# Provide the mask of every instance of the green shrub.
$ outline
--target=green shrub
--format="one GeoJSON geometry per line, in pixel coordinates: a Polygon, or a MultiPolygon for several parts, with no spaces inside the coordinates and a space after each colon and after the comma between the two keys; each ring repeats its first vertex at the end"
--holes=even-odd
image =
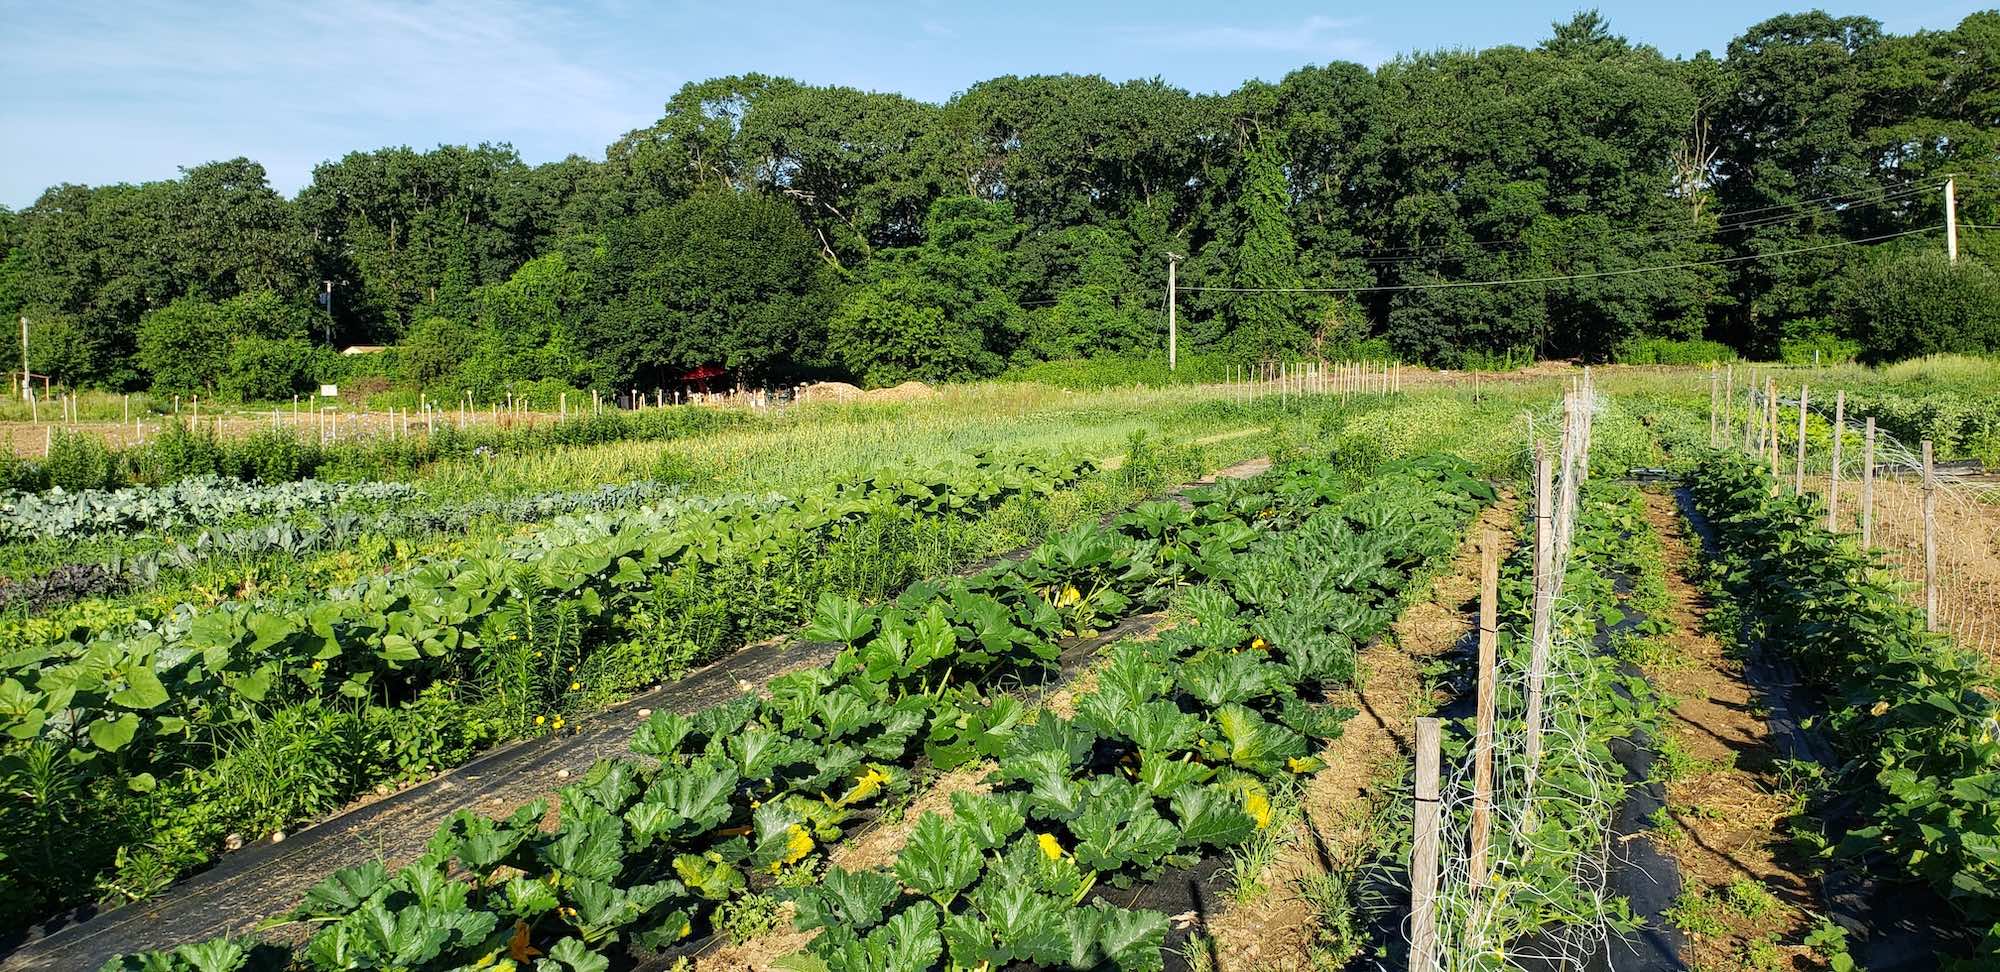
{"type": "Polygon", "coordinates": [[[1734,348],[1720,342],[1703,339],[1678,339],[1656,336],[1637,337],[1620,345],[1615,354],[1616,363],[1636,365],[1698,365],[1737,360],[1738,355],[1734,348]]]}
{"type": "Polygon", "coordinates": [[[143,483],[156,485],[174,482],[191,476],[222,474],[225,470],[224,450],[212,430],[195,428],[189,423],[174,418],[163,423],[160,434],[136,453],[133,462],[136,478],[143,483]]]}
{"type": "Polygon", "coordinates": [[[225,463],[235,478],[272,483],[290,482],[311,477],[324,456],[318,445],[305,443],[293,432],[276,429],[266,429],[246,439],[227,445],[225,463]]]}
{"type": "Polygon", "coordinates": [[[238,401],[281,401],[309,387],[309,372],[313,365],[313,346],[307,341],[295,339],[275,339],[247,336],[237,338],[232,345],[218,383],[223,394],[238,401]]]}
{"type": "Polygon", "coordinates": [[[43,473],[48,485],[71,492],[117,487],[120,477],[117,459],[100,438],[79,433],[57,430],[50,441],[49,452],[43,463],[43,473]]]}
{"type": "Polygon", "coordinates": [[[1831,365],[1852,363],[1860,357],[1863,348],[1859,342],[1828,333],[1819,333],[1810,335],[1786,339],[1781,342],[1779,356],[1786,364],[1803,365],[1831,365]]]}
{"type": "Polygon", "coordinates": [[[12,490],[31,492],[47,489],[47,479],[40,465],[20,458],[10,450],[0,450],[0,490],[12,490]]]}

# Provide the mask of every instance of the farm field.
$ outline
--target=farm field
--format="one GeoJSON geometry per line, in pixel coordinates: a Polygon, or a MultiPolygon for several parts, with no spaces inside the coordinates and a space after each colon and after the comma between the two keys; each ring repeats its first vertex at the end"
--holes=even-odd
{"type": "MultiPolygon", "coordinates": [[[[1724,402],[1721,371],[1650,368],[1412,385],[1400,393],[1244,395],[1226,387],[1072,393],[1025,385],[950,388],[922,401],[797,407],[618,441],[509,445],[403,462],[391,476],[265,483],[212,475],[100,495],[15,494],[4,505],[6,769],[5,863],[15,968],[554,968],[836,969],[1337,967],[1411,949],[1411,915],[1429,914],[1439,967],[1471,969],[1496,954],[1580,955],[1641,939],[1714,965],[1758,953],[1836,969],[1885,948],[1815,889],[1829,874],[1863,882],[1870,900],[1936,895],[1926,946],[1974,956],[1996,906],[1981,888],[1978,772],[1994,707],[1981,575],[1960,572],[1928,625],[1922,567],[1893,552],[1921,535],[1891,443],[1988,376],[1967,369],[1941,390],[1915,374],[1763,368],[1736,388],[1813,388],[1799,451],[1797,396],[1724,402]],[[1834,422],[1816,396],[1853,387],[1846,403],[1918,402],[1882,420],[1870,522],[1887,555],[1860,552],[1854,492],[1829,535],[1823,488],[1792,497],[1793,461],[1830,482],[1834,422]],[[1688,719],[1739,735],[1743,752],[1791,752],[1781,731],[1714,706],[1716,698],[1820,719],[1783,772],[1717,755],[1688,719]],[[1422,746],[1442,738],[1433,889],[1412,912],[1412,828],[1422,816],[1422,746]],[[1479,607],[1483,561],[1492,563],[1492,746],[1480,748],[1479,607]],[[1743,831],[1714,800],[1784,793],[1770,829],[1743,831]],[[1711,836],[1772,847],[1753,864],[1702,856],[1711,836]],[[327,842],[348,815],[421,821],[327,842]],[[1759,667],[1782,659],[1814,674],[1786,684],[1759,667]],[[1851,831],[1891,849],[1856,858],[1839,837],[1851,831]],[[1770,476],[1770,429],[1786,462],[1770,476]]],[[[1992,564],[1975,531],[1996,509],[1978,472],[1959,465],[1941,505],[1948,564],[1992,564]]],[[[1859,476],[1858,404],[1841,414],[1844,475],[1859,476]]]]}

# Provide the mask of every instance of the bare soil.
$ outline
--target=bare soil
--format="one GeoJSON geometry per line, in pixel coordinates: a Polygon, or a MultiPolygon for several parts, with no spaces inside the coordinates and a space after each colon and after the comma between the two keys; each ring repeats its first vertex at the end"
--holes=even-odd
{"type": "Polygon", "coordinates": [[[1652,685],[1673,705],[1664,747],[1668,753],[1667,820],[1654,830],[1659,843],[1678,862],[1688,895],[1700,894],[1711,903],[1698,910],[1715,922],[1688,929],[1691,953],[1684,957],[1697,972],[1758,968],[1776,957],[1779,969],[1824,969],[1822,960],[1798,942],[1809,929],[1818,904],[1810,881],[1790,865],[1785,824],[1801,807],[1788,794],[1759,693],[1745,679],[1743,661],[1702,624],[1710,605],[1689,579],[1694,543],[1670,496],[1650,492],[1646,497],[1646,519],[1663,540],[1672,625],[1665,649],[1641,666],[1652,685]],[[1763,907],[1751,889],[1759,886],[1775,898],[1775,907],[1763,907]]]}

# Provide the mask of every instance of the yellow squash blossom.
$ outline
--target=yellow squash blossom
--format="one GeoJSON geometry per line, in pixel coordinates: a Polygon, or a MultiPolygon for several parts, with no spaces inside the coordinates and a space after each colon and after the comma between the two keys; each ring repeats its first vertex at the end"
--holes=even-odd
{"type": "Polygon", "coordinates": [[[1268,646],[1267,642],[1262,637],[1255,637],[1251,643],[1250,647],[1255,650],[1265,650],[1268,646]]]}
{"type": "Polygon", "coordinates": [[[856,780],[855,786],[839,799],[839,804],[848,805],[869,799],[878,793],[891,778],[878,767],[870,766],[856,780]]]}
{"type": "Polygon", "coordinates": [[[795,863],[809,854],[816,846],[811,834],[801,825],[795,824],[789,828],[787,843],[783,857],[771,865],[772,874],[778,873],[784,865],[795,863]]]}
{"type": "Polygon", "coordinates": [[[1065,852],[1056,837],[1049,833],[1040,833],[1037,839],[1038,845],[1043,854],[1052,860],[1059,860],[1064,856],[1065,852]]]}
{"type": "Polygon", "coordinates": [[[1254,820],[1258,829],[1263,829],[1269,826],[1272,816],[1272,808],[1268,797],[1262,790],[1249,790],[1245,792],[1244,807],[1245,813],[1254,820]]]}

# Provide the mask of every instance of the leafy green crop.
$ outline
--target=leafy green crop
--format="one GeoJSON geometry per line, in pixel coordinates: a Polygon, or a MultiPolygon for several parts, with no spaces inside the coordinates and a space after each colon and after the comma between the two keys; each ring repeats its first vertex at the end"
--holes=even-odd
{"type": "Polygon", "coordinates": [[[2000,962],[2000,770],[2000,684],[1986,660],[1954,646],[1947,636],[1926,631],[1921,613],[1884,582],[1871,553],[1858,548],[1850,537],[1824,531],[1824,513],[1811,498],[1776,496],[1761,465],[1731,453],[1705,450],[1689,481],[1697,506],[1716,528],[1716,550],[1710,573],[1737,602],[1754,637],[1787,653],[1823,696],[1828,713],[1819,721],[1847,761],[1846,771],[1875,782],[1865,798],[1866,826],[1850,833],[1840,850],[1926,880],[1975,927],[1986,930],[1982,960],[2000,962]]]}

